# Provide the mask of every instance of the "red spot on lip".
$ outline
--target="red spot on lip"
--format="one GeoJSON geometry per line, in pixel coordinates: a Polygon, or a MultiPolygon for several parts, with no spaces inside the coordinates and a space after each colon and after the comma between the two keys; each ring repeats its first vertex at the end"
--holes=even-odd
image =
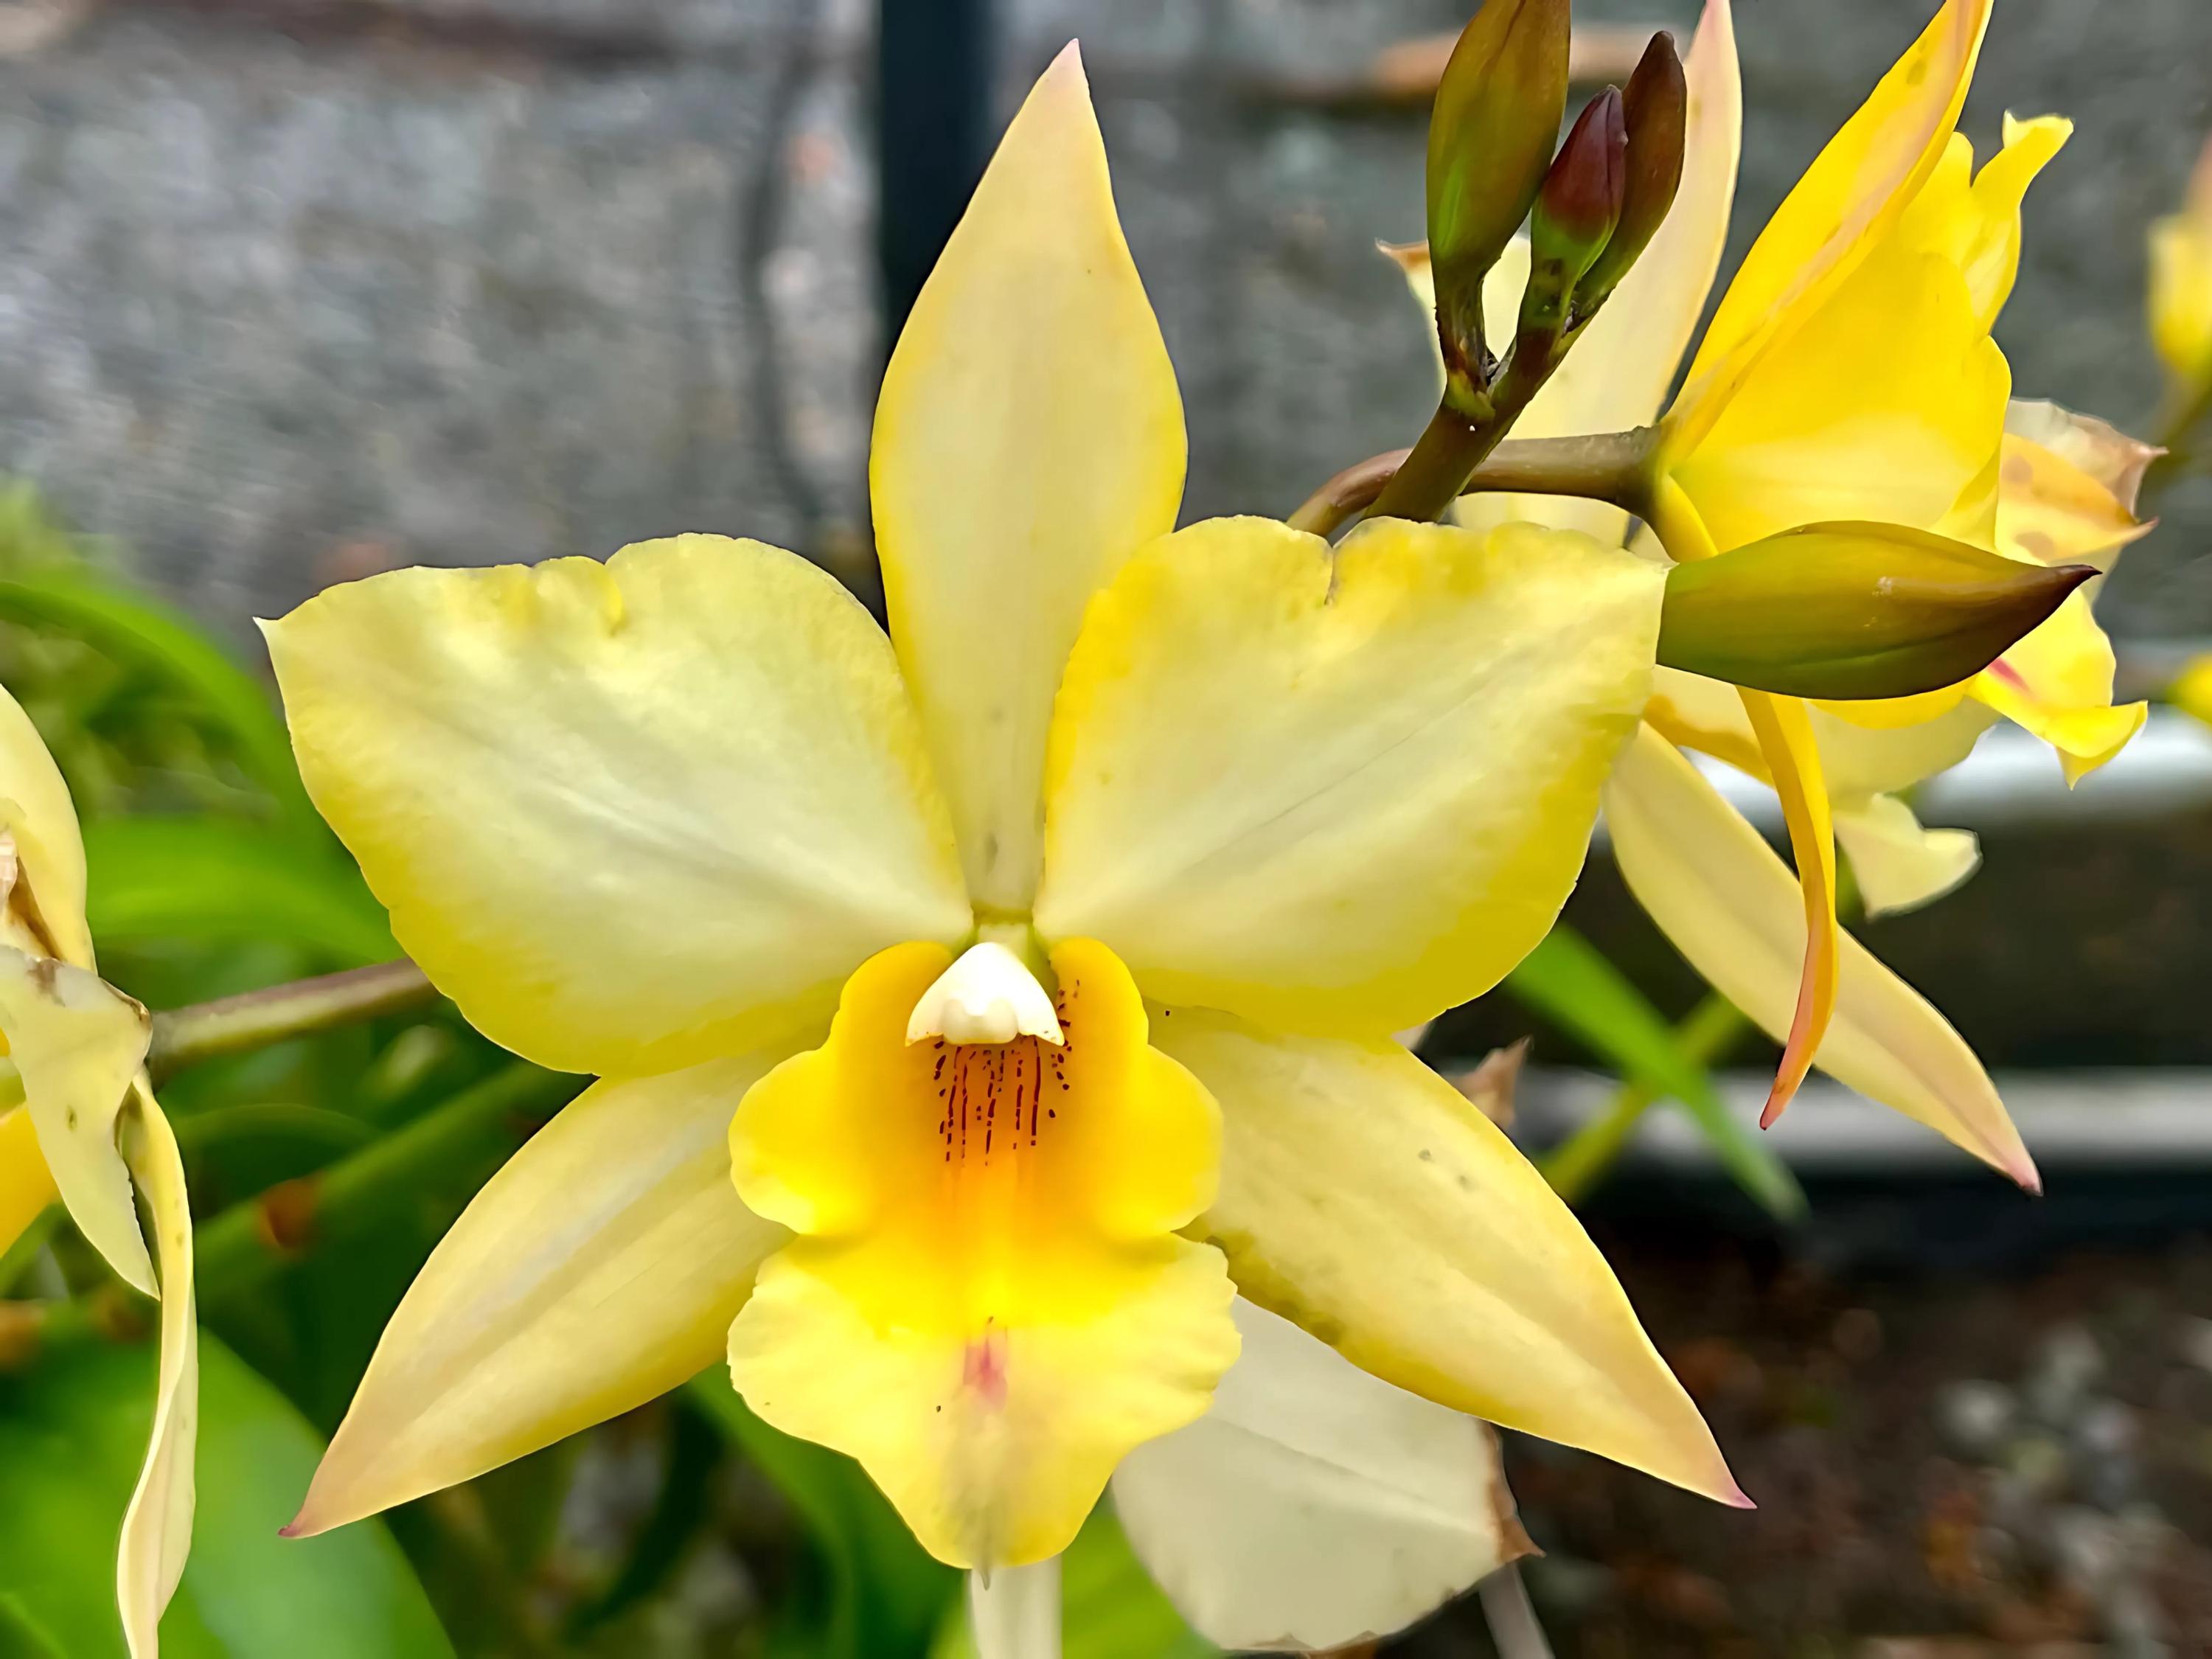
{"type": "Polygon", "coordinates": [[[996,1409],[1005,1404],[1007,1389],[1006,1344],[1004,1332],[993,1330],[967,1344],[963,1355],[963,1386],[974,1390],[988,1406],[996,1409]]]}
{"type": "Polygon", "coordinates": [[[2001,657],[1990,665],[1990,672],[2015,689],[2025,691],[2027,688],[2024,678],[2016,668],[2001,657]]]}

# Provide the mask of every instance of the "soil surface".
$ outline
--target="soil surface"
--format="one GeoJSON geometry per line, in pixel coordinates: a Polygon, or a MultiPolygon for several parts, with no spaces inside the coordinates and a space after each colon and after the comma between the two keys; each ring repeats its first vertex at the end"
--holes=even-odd
{"type": "MultiPolygon", "coordinates": [[[[1816,1267],[1799,1251],[1644,1221],[1594,1228],[1657,1342],[1705,1413],[1758,1511],[1735,1513],[1594,1459],[1516,1438],[1507,1455],[1526,1525],[1547,1555],[1528,1565],[1528,1582],[1561,1656],[1842,1656],[1860,1659],[1972,1659],[1984,1655],[2212,1656],[2212,1232],[2119,1248],[2059,1247],[2039,1261],[1916,1271],[1816,1267]]],[[[1488,1651],[1474,1608],[1463,1606],[1387,1651],[1428,1659],[1488,1651]]]]}

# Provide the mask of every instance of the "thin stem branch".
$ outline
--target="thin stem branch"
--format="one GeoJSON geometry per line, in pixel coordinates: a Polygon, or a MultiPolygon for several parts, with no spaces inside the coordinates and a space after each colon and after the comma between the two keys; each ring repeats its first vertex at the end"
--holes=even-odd
{"type": "MultiPolygon", "coordinates": [[[[1556,1194],[1571,1206],[1580,1201],[1613,1165],[1645,1112],[1659,1097],[1658,1092],[1643,1083],[1627,1082],[1618,1090],[1605,1110],[1540,1161],[1540,1168],[1556,1194]]],[[[1676,1042],[1684,1056],[1700,1066],[1712,1064],[1751,1026],[1749,1021],[1732,1003],[1715,992],[1705,997],[1675,1028],[1676,1042]]]]}
{"type": "Polygon", "coordinates": [[[403,958],[390,963],[288,983],[155,1015],[148,1067],[157,1083],[187,1066],[386,1013],[422,1006],[438,994],[415,963],[403,958]]]}
{"type": "MultiPolygon", "coordinates": [[[[1504,492],[1581,497],[1608,501],[1633,513],[1641,510],[1645,483],[1644,471],[1654,434],[1650,428],[1628,432],[1558,439],[1509,440],[1497,446],[1468,476],[1462,494],[1504,492]]],[[[1338,473],[1304,502],[1287,521],[1294,527],[1326,536],[1377,502],[1413,452],[1401,449],[1374,456],[1338,473]]]]}
{"type": "Polygon", "coordinates": [[[1553,1659],[1553,1650],[1534,1610],[1517,1564],[1509,1564],[1482,1581],[1478,1592],[1484,1614],[1500,1659],[1553,1659]]]}

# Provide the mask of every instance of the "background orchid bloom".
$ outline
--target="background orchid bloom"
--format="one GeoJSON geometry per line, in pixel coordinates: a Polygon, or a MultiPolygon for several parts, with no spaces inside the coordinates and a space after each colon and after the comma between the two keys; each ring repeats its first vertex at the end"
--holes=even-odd
{"type": "Polygon", "coordinates": [[[151,1028],[144,1008],[99,978],[85,914],[86,860],[78,821],[66,784],[27,714],[0,689],[0,1043],[6,1058],[0,1117],[0,1250],[4,1250],[57,1196],[86,1238],[128,1284],[161,1302],[156,1396],[148,1455],[124,1521],[118,1559],[118,1604],[132,1659],[149,1659],[158,1651],[158,1622],[183,1573],[192,1520],[197,1371],[191,1223],[179,1150],[143,1069],[151,1028]],[[155,1228],[150,1257],[133,1199],[134,1182],[155,1228]]]}
{"type": "Polygon", "coordinates": [[[2212,386],[2212,144],[2209,144],[2197,162],[2182,210],[2154,224],[2150,237],[2149,319],[2154,343],[2172,380],[2177,409],[2200,402],[2212,386]]]}
{"type": "MultiPolygon", "coordinates": [[[[2005,149],[1976,174],[1969,143],[1953,131],[1988,21],[1987,0],[1952,0],[1802,179],[1747,257],[1670,407],[1666,404],[1720,266],[1735,191],[1742,128],[1741,78],[1729,0],[1710,0],[1686,65],[1690,99],[1683,182],[1669,219],[1573,354],[1514,428],[1522,437],[1626,431],[1662,418],[1655,515],[1668,542],[1641,533],[1649,556],[1696,556],[1823,520],[1904,523],[2034,562],[2108,564],[2142,529],[2132,510],[2149,450],[2104,425],[2045,404],[2010,402],[2009,374],[1989,331],[2017,271],[2021,194],[2066,137],[2063,120],[2008,123],[2005,149]]],[[[2033,1169],[1981,1066],[1936,1010],[1834,929],[1831,820],[1874,911],[1924,904],[1966,878],[1978,858],[1969,834],[1921,827],[1900,793],[1960,759],[1996,719],[2008,716],[2054,744],[2070,781],[2111,757],[2142,724],[2144,707],[2111,708],[2114,659],[2083,590],[1973,681],[1922,697],[1812,707],[1662,670],[1646,719],[1657,733],[1779,784],[1809,895],[1716,789],[1662,764],[1649,741],[1632,744],[1607,787],[1607,822],[1632,890],[1703,975],[1797,1055],[1784,1058],[1787,1089],[1808,1062],[1922,1121],[2027,1184],[2033,1169]],[[1806,995],[1786,963],[1809,956],[1817,982],[1806,995]]],[[[1471,526],[1527,518],[1620,540],[1631,528],[1624,511],[1598,501],[1480,495],[1462,498],[1459,520],[1471,526]]],[[[1486,303],[1510,317],[1526,252],[1501,264],[1486,303]]],[[[1415,295],[1431,305],[1424,260],[1400,252],[1415,295]]]]}
{"type": "Polygon", "coordinates": [[[1394,1629],[1506,1558],[1499,1527],[1377,1523],[1398,1494],[1484,1489],[1474,1416],[1595,1450],[1725,1501],[1741,1501],[1706,1430],[1574,1219],[1494,1124],[1389,1036],[1489,988],[1549,930],[1583,859],[1601,784],[1648,697],[1662,583],[1648,561],[1572,533],[1375,522],[1339,546],[1264,520],[1213,520],[1171,533],[1186,463],[1180,393],[1117,221],[1088,89],[1073,48],[1045,74],[1015,119],[897,344],[878,406],[871,471],[890,637],[830,579],[790,553],[696,535],[524,569],[400,571],[325,592],[268,631],[304,777],[428,974],[487,1035],[542,1064],[600,1074],[479,1194],[396,1311],[295,1527],[316,1532],[479,1473],[652,1397],[726,1354],[738,1387],[769,1422],[857,1455],[931,1551],[955,1565],[1009,1568],[1052,1557],[1138,1446],[1135,1540],[1196,1618],[1238,1644],[1276,1638],[1249,1593],[1255,1539],[1195,1531],[1176,1518],[1267,1501],[1263,1481],[1304,1468],[1298,1637],[1394,1629]],[[1272,1400],[1306,1401],[1274,1457],[1249,1457],[1206,1428],[1218,1388],[1239,1420],[1272,1400]],[[1334,1356],[1252,1312],[1241,1346],[1231,1294],[1325,1339],[1334,1356]],[[1394,1537],[1409,1571],[1375,1572],[1375,1545],[1394,1537]]]}

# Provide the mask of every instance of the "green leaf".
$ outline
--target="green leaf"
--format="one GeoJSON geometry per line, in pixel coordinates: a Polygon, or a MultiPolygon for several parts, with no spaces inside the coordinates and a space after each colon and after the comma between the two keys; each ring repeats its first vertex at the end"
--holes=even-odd
{"type": "Polygon", "coordinates": [[[1792,1174],[1766,1144],[1729,1114],[1705,1066],[1685,1050],[1669,1023],[1602,954],[1574,930],[1560,924],[1506,977],[1505,988],[1523,1004],[1577,1038],[1656,1097],[1679,1101],[1710,1140],[1723,1166],[1741,1188],[1778,1219],[1794,1220],[1806,1211],[1806,1198],[1792,1174]]]}
{"type": "MultiPolygon", "coordinates": [[[[1109,1500],[1102,1500],[1062,1558],[1063,1659],[1218,1659],[1221,1651],[1190,1628],[1147,1573],[1128,1544],[1109,1500]]],[[[976,1659],[964,1597],[941,1632],[931,1659],[976,1659]]]]}
{"type": "MultiPolygon", "coordinates": [[[[362,1522],[320,1538],[287,1542],[276,1531],[292,1514],[324,1448],[319,1437],[268,1383],[203,1334],[197,1514],[191,1558],[162,1626],[163,1659],[451,1659],[452,1649],[400,1553],[380,1522],[362,1522]]],[[[150,1346],[85,1340],[59,1346],[23,1372],[0,1378],[0,1463],[6,1496],[0,1517],[0,1655],[40,1653],[34,1636],[71,1659],[121,1659],[125,1649],[114,1603],[114,1560],[121,1520],[143,1452],[152,1403],[154,1356],[150,1346]]]]}
{"type": "Polygon", "coordinates": [[[814,1595],[791,1603],[770,1651],[799,1659],[891,1659],[923,1654],[960,1594],[960,1576],[924,1553],[886,1498],[853,1459],[785,1434],[755,1417],[718,1368],[692,1380],[685,1390],[688,1397],[786,1497],[808,1534],[821,1574],[814,1595]]]}
{"type": "Polygon", "coordinates": [[[0,615],[72,635],[112,657],[139,665],[167,680],[225,732],[248,774],[276,800],[295,828],[313,838],[325,834],[299,780],[286,727],[268,690],[187,617],[157,601],[127,593],[103,581],[64,570],[37,570],[0,578],[0,615]]]}
{"type": "Polygon", "coordinates": [[[198,943],[275,942],[307,947],[343,965],[364,965],[398,956],[384,913],[356,870],[333,846],[326,851],[267,826],[228,817],[114,817],[87,824],[85,833],[89,874],[88,915],[95,939],[103,948],[113,940],[173,939],[198,943]]]}

